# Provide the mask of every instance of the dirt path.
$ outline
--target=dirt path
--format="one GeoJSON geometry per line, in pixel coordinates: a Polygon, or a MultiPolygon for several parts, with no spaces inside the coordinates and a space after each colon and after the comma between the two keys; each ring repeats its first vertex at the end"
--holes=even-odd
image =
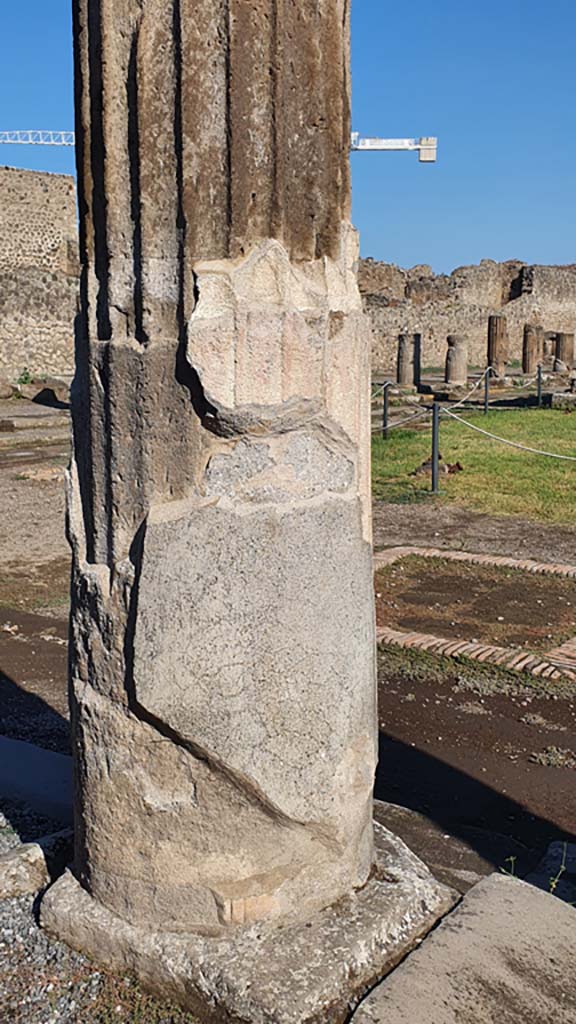
{"type": "Polygon", "coordinates": [[[414,506],[376,502],[374,506],[374,543],[376,550],[408,543],[418,547],[441,547],[449,549],[533,559],[538,561],[576,563],[576,527],[540,524],[510,517],[487,516],[454,507],[443,507],[430,504],[414,506]]]}
{"type": "Polygon", "coordinates": [[[0,423],[11,425],[13,429],[0,431],[0,572],[4,573],[7,566],[19,567],[23,564],[37,566],[58,558],[67,559],[69,555],[64,528],[64,513],[65,505],[63,480],[69,449],[69,414],[64,410],[49,409],[24,400],[0,401],[0,423]]]}
{"type": "MultiPolygon", "coordinates": [[[[450,666],[435,673],[428,671],[419,678],[389,650],[380,651],[379,715],[381,744],[376,793],[379,798],[420,811],[451,834],[467,840],[479,852],[490,846],[493,833],[505,838],[498,846],[500,858],[506,847],[514,855],[516,842],[528,850],[528,860],[537,858],[549,841],[572,838],[576,832],[576,764],[565,752],[576,752],[576,707],[574,702],[534,697],[528,692],[509,695],[483,693],[481,685],[468,687],[463,671],[450,666]]],[[[494,867],[504,867],[503,859],[494,867]]]]}

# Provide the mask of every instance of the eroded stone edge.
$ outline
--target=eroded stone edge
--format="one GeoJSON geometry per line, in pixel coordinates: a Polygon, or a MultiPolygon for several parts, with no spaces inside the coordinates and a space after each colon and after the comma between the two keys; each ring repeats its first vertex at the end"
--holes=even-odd
{"type": "Polygon", "coordinates": [[[172,998],[199,1015],[205,1024],[243,1021],[252,1024],[341,1024],[369,989],[379,982],[459,900],[458,894],[435,880],[425,865],[395,836],[375,823],[377,862],[372,878],[364,888],[319,913],[306,923],[281,929],[255,925],[223,939],[152,932],[132,926],[95,901],[68,871],[48,890],[41,907],[41,923],[46,931],[110,969],[134,972],[148,989],[160,996],[172,998]]]}

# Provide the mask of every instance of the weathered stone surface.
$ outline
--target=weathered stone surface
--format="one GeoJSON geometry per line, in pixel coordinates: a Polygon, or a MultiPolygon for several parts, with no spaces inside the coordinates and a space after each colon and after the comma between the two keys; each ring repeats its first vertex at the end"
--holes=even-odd
{"type": "Polygon", "coordinates": [[[36,892],[60,874],[71,857],[73,835],[71,830],[65,830],[42,838],[36,842],[21,844],[0,855],[0,898],[10,898],[36,892]]]}
{"type": "Polygon", "coordinates": [[[400,334],[398,338],[397,365],[396,379],[398,384],[406,386],[414,386],[415,382],[415,377],[416,335],[400,334]]]}
{"type": "Polygon", "coordinates": [[[527,374],[536,372],[538,365],[542,364],[544,356],[544,332],[542,327],[530,324],[526,324],[524,328],[522,358],[522,365],[523,373],[527,374]]]}
{"type": "Polygon", "coordinates": [[[403,268],[369,259],[361,259],[359,267],[359,285],[372,326],[372,365],[375,370],[388,373],[395,364],[398,333],[419,332],[422,336],[422,358],[424,367],[438,366],[444,361],[446,335],[453,333],[466,335],[469,343],[469,361],[475,365],[484,365],[486,357],[486,324],[490,314],[503,313],[507,320],[510,360],[522,359],[523,333],[526,324],[537,325],[549,332],[574,332],[576,328],[576,265],[553,266],[527,265],[517,260],[500,263],[488,259],[474,265],[456,268],[450,275],[434,275],[428,267],[403,268]]]}
{"type": "Polygon", "coordinates": [[[488,366],[492,367],[492,374],[497,378],[505,378],[506,366],[509,356],[509,349],[506,317],[501,315],[489,316],[488,327],[488,339],[487,358],[488,366]]]}
{"type": "Polygon", "coordinates": [[[554,366],[555,372],[566,372],[571,370],[574,366],[575,353],[574,344],[574,334],[562,332],[557,334],[554,366]]]}
{"type": "Polygon", "coordinates": [[[254,1024],[339,1024],[348,1018],[349,1010],[376,979],[390,970],[453,905],[457,895],[435,881],[423,864],[395,836],[376,825],[376,866],[366,886],[315,915],[310,921],[278,929],[258,923],[223,938],[204,938],[190,934],[159,933],[132,925],[111,913],[86,893],[69,872],[47,894],[41,908],[42,924],[48,930],[116,970],[137,969],[146,986],[160,994],[174,998],[199,1013],[203,1022],[248,1021],[254,1024]]]}
{"type": "Polygon", "coordinates": [[[71,695],[76,781],[76,876],[95,902],[130,925],[160,934],[226,935],[258,922],[302,922],[366,883],[374,863],[371,796],[376,749],[373,595],[370,551],[369,340],[356,281],[357,239],[349,224],[348,3],[299,1],[291,5],[146,0],[144,4],[74,0],[82,270],[81,310],[77,323],[77,371],[72,393],[74,456],[68,483],[68,523],[73,552],[71,695]]]}
{"type": "Polygon", "coordinates": [[[446,354],[445,377],[445,383],[455,385],[465,385],[467,381],[468,371],[468,347],[467,340],[463,335],[448,335],[447,342],[448,349],[446,354]]]}
{"type": "Polygon", "coordinates": [[[495,874],[476,885],[465,897],[462,902],[400,967],[371,993],[354,1014],[354,1024],[489,1024],[495,1021],[518,1024],[534,1021],[540,1024],[572,1024],[576,1018],[576,983],[571,966],[576,955],[576,911],[554,897],[515,879],[495,874]]]}
{"type": "Polygon", "coordinates": [[[537,857],[534,852],[507,836],[473,827],[459,827],[457,836],[448,831],[449,827],[437,823],[425,815],[409,808],[376,800],[374,804],[374,816],[375,820],[401,838],[417,857],[422,860],[439,881],[463,894],[484,877],[493,873],[496,866],[503,865],[511,855],[515,857],[516,871],[521,878],[535,864],[537,857]]]}
{"type": "Polygon", "coordinates": [[[9,898],[37,891],[48,883],[50,878],[44,856],[41,847],[35,843],[26,843],[14,848],[0,855],[0,898],[9,898]]]}
{"type": "Polygon", "coordinates": [[[37,374],[71,372],[74,358],[73,321],[77,304],[78,282],[76,195],[74,179],[69,176],[42,173],[10,167],[0,167],[0,374],[10,383],[16,382],[24,370],[37,374]]]}

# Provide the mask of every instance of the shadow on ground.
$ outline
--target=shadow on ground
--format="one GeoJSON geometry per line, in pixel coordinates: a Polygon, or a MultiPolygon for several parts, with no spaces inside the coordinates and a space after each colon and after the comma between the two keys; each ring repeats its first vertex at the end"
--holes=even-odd
{"type": "MultiPolygon", "coordinates": [[[[575,840],[573,835],[560,831],[553,823],[535,815],[512,799],[422,750],[381,733],[375,795],[377,799],[416,811],[451,835],[463,841],[483,859],[497,869],[502,865],[506,851],[513,852],[520,843],[530,853],[541,854],[550,842],[556,840],[575,840]]],[[[38,751],[39,746],[46,751],[55,786],[59,786],[59,756],[69,750],[69,723],[40,697],[25,690],[0,670],[0,745],[5,737],[4,750],[20,759],[16,774],[20,772],[41,790],[45,783],[38,751]],[[9,746],[10,740],[25,741],[17,746],[9,746]]],[[[14,792],[7,792],[0,774],[0,808],[9,820],[14,792]]],[[[12,788],[16,768],[12,762],[7,770],[12,788]]]]}
{"type": "Polygon", "coordinates": [[[381,732],[379,739],[379,762],[376,775],[375,794],[376,799],[401,806],[420,813],[448,834],[462,840],[484,860],[497,869],[503,866],[507,856],[518,852],[518,847],[524,848],[527,864],[544,852],[550,842],[559,840],[574,841],[575,835],[559,829],[557,825],[531,812],[513,799],[433,756],[381,732]]]}

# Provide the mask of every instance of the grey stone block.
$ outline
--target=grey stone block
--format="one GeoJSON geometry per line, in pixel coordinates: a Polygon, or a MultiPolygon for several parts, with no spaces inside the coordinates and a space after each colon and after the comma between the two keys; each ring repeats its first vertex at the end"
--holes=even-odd
{"type": "Polygon", "coordinates": [[[576,408],[576,393],[566,392],[552,393],[551,400],[551,407],[557,409],[568,409],[570,410],[576,408]]]}
{"type": "Polygon", "coordinates": [[[0,898],[4,899],[37,892],[60,874],[72,856],[73,838],[72,830],[63,830],[30,843],[23,843],[0,855],[0,898]]]}
{"type": "Polygon", "coordinates": [[[573,1024],[576,1020],[576,981],[573,967],[576,956],[576,910],[521,881],[494,873],[469,891],[461,903],[405,962],[366,998],[354,1015],[354,1024],[520,1024],[573,1024]]]}

